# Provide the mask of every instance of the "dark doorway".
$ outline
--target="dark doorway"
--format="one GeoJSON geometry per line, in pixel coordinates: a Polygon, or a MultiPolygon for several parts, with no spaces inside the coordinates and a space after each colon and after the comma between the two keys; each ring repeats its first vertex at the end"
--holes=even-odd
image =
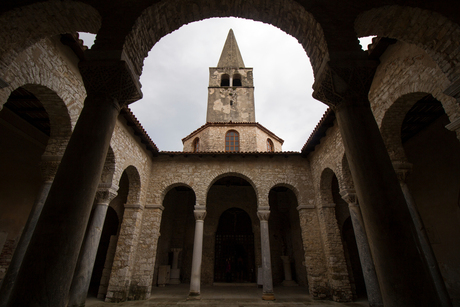
{"type": "Polygon", "coordinates": [[[216,234],[215,252],[214,282],[235,282],[240,283],[251,282],[255,282],[255,267],[254,244],[254,237],[252,229],[252,223],[250,217],[244,210],[237,208],[231,208],[222,213],[219,222],[216,234]]]}

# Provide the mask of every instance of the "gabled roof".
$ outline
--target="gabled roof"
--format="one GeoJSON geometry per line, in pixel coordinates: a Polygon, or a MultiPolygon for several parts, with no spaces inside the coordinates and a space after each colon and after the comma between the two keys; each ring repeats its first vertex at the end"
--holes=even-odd
{"type": "Polygon", "coordinates": [[[240,68],[245,67],[241,54],[239,49],[232,29],[230,29],[219,61],[217,67],[223,67],[240,68]]]}
{"type": "Polygon", "coordinates": [[[258,128],[263,131],[269,135],[274,139],[282,144],[284,143],[284,140],[280,138],[273,133],[269,130],[260,124],[256,122],[233,122],[229,121],[231,122],[208,122],[204,125],[197,129],[187,136],[182,139],[183,143],[189,139],[196,135],[200,132],[208,128],[209,127],[223,127],[228,126],[226,127],[247,126],[253,126],[258,128]]]}

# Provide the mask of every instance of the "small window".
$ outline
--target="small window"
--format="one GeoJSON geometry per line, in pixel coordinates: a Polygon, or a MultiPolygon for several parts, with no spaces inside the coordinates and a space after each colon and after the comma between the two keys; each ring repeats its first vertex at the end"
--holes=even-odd
{"type": "Polygon", "coordinates": [[[221,86],[230,86],[230,79],[228,74],[223,74],[221,78],[221,86]]]}
{"type": "Polygon", "coordinates": [[[233,86],[242,86],[241,77],[241,75],[237,74],[236,73],[233,77],[233,86]]]}
{"type": "Polygon", "coordinates": [[[199,150],[199,138],[195,138],[192,145],[192,151],[194,152],[198,152],[199,150]]]}
{"type": "Polygon", "coordinates": [[[231,130],[226,133],[225,142],[225,151],[228,152],[238,152],[239,150],[239,135],[237,131],[231,130]]]}
{"type": "Polygon", "coordinates": [[[272,141],[270,140],[272,139],[267,139],[267,151],[270,152],[274,152],[274,146],[272,141]]]}

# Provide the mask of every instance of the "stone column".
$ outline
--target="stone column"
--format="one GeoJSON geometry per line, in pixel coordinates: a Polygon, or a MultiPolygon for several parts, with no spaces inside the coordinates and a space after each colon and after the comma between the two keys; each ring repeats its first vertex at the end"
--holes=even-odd
{"type": "Polygon", "coordinates": [[[283,267],[285,276],[285,280],[282,283],[283,286],[297,286],[298,284],[294,281],[292,279],[291,265],[290,258],[289,256],[281,256],[282,261],[283,263],[283,267]]]}
{"type": "Polygon", "coordinates": [[[87,229],[77,264],[70,290],[68,307],[74,307],[85,306],[85,303],[90,283],[95,260],[104,223],[108,207],[110,203],[117,194],[118,187],[111,187],[111,188],[98,191],[96,195],[96,199],[94,207],[87,229]]]}
{"type": "Polygon", "coordinates": [[[393,162],[394,168],[398,177],[409,211],[416,229],[421,249],[426,262],[428,265],[429,271],[434,282],[437,293],[442,303],[442,306],[453,306],[445,284],[432,248],[421,217],[418,211],[414,200],[408,186],[407,187],[406,180],[408,175],[412,169],[412,163],[399,162],[393,162]]]}
{"type": "Polygon", "coordinates": [[[398,306],[439,306],[440,302],[437,296],[433,282],[426,264],[419,253],[416,231],[397,178],[373,115],[368,98],[368,93],[377,63],[361,58],[356,59],[329,61],[316,76],[314,97],[332,106],[335,113],[358,197],[380,286],[385,307],[398,306]]]}
{"type": "Polygon", "coordinates": [[[8,306],[36,306],[46,304],[50,306],[65,306],[67,299],[75,268],[96,192],[101,176],[111,137],[122,106],[141,97],[138,79],[131,71],[128,64],[123,60],[92,60],[88,53],[87,61],[80,62],[79,66],[87,92],[85,103],[60,164],[29,245],[17,277],[8,306]]]}
{"type": "Polygon", "coordinates": [[[179,254],[182,250],[182,248],[174,248],[172,249],[173,255],[173,262],[171,271],[170,276],[170,284],[180,284],[180,269],[178,268],[179,254]]]}
{"type": "Polygon", "coordinates": [[[275,300],[273,288],[272,275],[271,265],[270,244],[269,232],[268,221],[270,213],[269,206],[260,206],[257,212],[260,222],[261,241],[262,259],[263,281],[263,289],[262,300],[275,300]]]}
{"type": "Polygon", "coordinates": [[[340,192],[343,199],[348,203],[350,215],[354,231],[361,265],[365,282],[369,305],[371,307],[383,307],[383,303],[381,295],[378,281],[373,261],[361,213],[356,196],[355,190],[344,190],[340,192]]]}
{"type": "Polygon", "coordinates": [[[195,228],[195,232],[193,253],[191,275],[190,290],[188,299],[201,299],[200,295],[201,275],[202,252],[203,246],[203,240],[204,220],[206,216],[206,207],[201,205],[195,205],[194,215],[196,220],[195,228]]]}
{"type": "Polygon", "coordinates": [[[2,299],[0,303],[0,307],[6,307],[8,301],[25,254],[39,218],[44,204],[46,200],[62,156],[42,156],[41,167],[42,173],[44,180],[38,194],[22,233],[7,271],[2,281],[0,291],[0,296],[2,299]]]}

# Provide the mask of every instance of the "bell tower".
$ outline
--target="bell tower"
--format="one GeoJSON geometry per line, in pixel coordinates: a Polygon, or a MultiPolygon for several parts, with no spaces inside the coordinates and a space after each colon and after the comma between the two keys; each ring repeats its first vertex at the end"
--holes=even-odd
{"type": "Polygon", "coordinates": [[[243,60],[232,29],[230,29],[220,58],[217,67],[210,67],[210,74],[208,92],[207,122],[255,122],[254,88],[253,83],[253,69],[245,67],[243,60]]]}

